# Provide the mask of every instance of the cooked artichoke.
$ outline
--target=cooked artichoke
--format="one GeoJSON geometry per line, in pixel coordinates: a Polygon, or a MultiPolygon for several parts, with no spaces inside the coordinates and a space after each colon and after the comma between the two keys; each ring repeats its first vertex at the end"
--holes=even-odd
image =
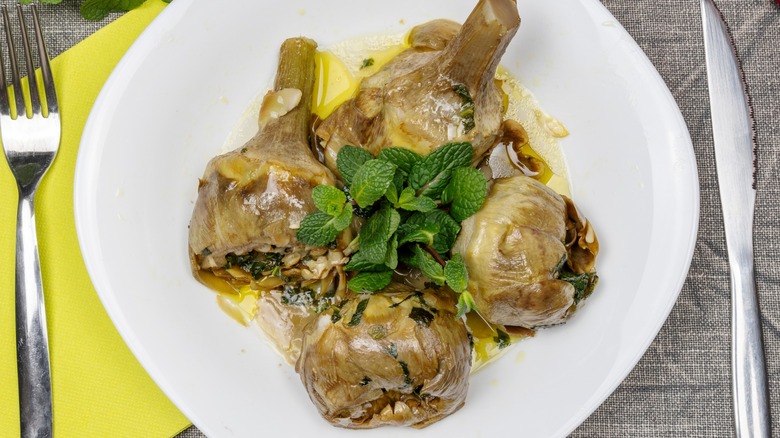
{"type": "Polygon", "coordinates": [[[499,61],[520,23],[515,0],[481,0],[458,31],[452,22],[437,20],[418,27],[410,33],[411,47],[397,56],[375,74],[363,80],[355,97],[343,104],[318,127],[316,133],[322,140],[326,165],[334,171],[337,152],[346,144],[363,147],[375,155],[384,147],[401,146],[425,155],[441,145],[451,141],[469,141],[474,145],[476,155],[480,156],[491,146],[502,120],[502,96],[494,78],[499,61]]]}
{"type": "Polygon", "coordinates": [[[313,156],[308,142],[315,63],[314,58],[316,43],[303,37],[286,40],[281,48],[275,88],[265,99],[259,121],[261,130],[244,145],[231,152],[213,158],[208,164],[199,185],[198,196],[190,222],[189,243],[194,275],[198,276],[199,269],[220,268],[226,264],[226,256],[230,253],[241,255],[255,251],[259,253],[282,250],[300,245],[295,238],[296,231],[302,219],[315,209],[311,195],[312,188],[320,184],[336,184],[333,175],[313,156]]]}
{"type": "Polygon", "coordinates": [[[481,210],[463,222],[461,231],[451,251],[464,256],[469,274],[469,288],[482,315],[490,322],[496,324],[531,328],[563,322],[572,313],[574,304],[588,295],[597,281],[593,267],[598,245],[594,231],[583,217],[578,224],[572,221],[567,210],[567,203],[561,196],[534,179],[520,175],[495,180],[481,210]],[[569,231],[570,242],[567,242],[567,227],[569,231]]]}
{"type": "Polygon", "coordinates": [[[407,425],[423,427],[456,411],[463,405],[467,392],[471,358],[471,348],[467,331],[462,320],[453,318],[455,309],[451,293],[440,294],[432,291],[413,292],[397,284],[381,293],[356,296],[323,313],[308,326],[304,335],[302,352],[296,367],[312,400],[323,417],[334,425],[350,428],[369,428],[384,425],[407,425]]]}

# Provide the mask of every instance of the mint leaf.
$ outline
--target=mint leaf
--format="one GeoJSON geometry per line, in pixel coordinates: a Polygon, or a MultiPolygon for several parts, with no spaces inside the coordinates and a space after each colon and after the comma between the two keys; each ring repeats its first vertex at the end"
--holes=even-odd
{"type": "Polygon", "coordinates": [[[333,217],[332,224],[339,232],[347,228],[351,224],[353,215],[353,208],[351,204],[346,204],[346,205],[339,214],[333,217]]]}
{"type": "Polygon", "coordinates": [[[385,194],[385,196],[390,203],[394,205],[398,204],[399,196],[398,190],[395,184],[390,184],[385,194]]]}
{"type": "Polygon", "coordinates": [[[315,206],[320,210],[332,216],[337,216],[342,212],[347,199],[345,193],[335,187],[327,185],[318,185],[312,191],[312,196],[315,206]]]}
{"type": "Polygon", "coordinates": [[[344,180],[348,185],[352,184],[353,176],[362,165],[366,162],[374,159],[373,155],[364,149],[355,146],[345,145],[338,151],[336,162],[338,170],[344,180]]]}
{"type": "Polygon", "coordinates": [[[384,263],[386,267],[387,267],[393,270],[397,268],[398,262],[398,249],[399,243],[397,235],[395,233],[389,241],[385,259],[384,263]]]}
{"type": "Polygon", "coordinates": [[[384,149],[378,154],[377,159],[388,161],[396,165],[404,174],[408,175],[411,171],[413,166],[422,159],[422,156],[410,150],[399,147],[390,147],[384,149]]]}
{"type": "Polygon", "coordinates": [[[478,211],[484,202],[487,195],[487,182],[483,174],[479,170],[469,167],[453,169],[451,180],[441,195],[441,201],[446,204],[451,203],[450,213],[455,220],[459,222],[464,220],[478,211]]]}
{"type": "Polygon", "coordinates": [[[458,301],[456,306],[458,311],[455,318],[457,319],[469,312],[473,310],[478,312],[477,306],[472,296],[467,290],[459,294],[458,301]]]}
{"type": "Polygon", "coordinates": [[[386,287],[391,282],[393,271],[387,270],[389,271],[377,272],[361,272],[348,281],[347,285],[350,290],[360,293],[365,292],[376,292],[386,287]]]}
{"type": "Polygon", "coordinates": [[[360,235],[360,248],[359,252],[366,261],[378,264],[383,264],[387,256],[388,246],[388,242],[397,229],[400,223],[400,216],[398,212],[390,208],[385,207],[380,210],[370,217],[361,230],[360,235]]]}
{"type": "Polygon", "coordinates": [[[296,234],[297,239],[304,244],[315,246],[326,246],[335,240],[341,230],[337,228],[335,224],[339,221],[334,217],[320,211],[307,215],[301,222],[300,227],[296,234]]]}
{"type": "Polygon", "coordinates": [[[454,291],[458,293],[464,292],[468,285],[468,272],[464,260],[460,254],[455,254],[446,264],[444,268],[444,275],[447,285],[454,291]]]}
{"type": "Polygon", "coordinates": [[[418,245],[414,245],[412,249],[411,255],[406,255],[403,260],[409,266],[417,268],[427,277],[437,285],[444,285],[445,279],[441,265],[434,259],[432,255],[423,249],[418,245]]]}
{"type": "Polygon", "coordinates": [[[415,197],[415,191],[411,187],[407,187],[398,195],[397,200],[394,204],[394,207],[406,210],[426,212],[430,211],[436,208],[437,206],[434,200],[425,196],[415,197]]]}
{"type": "Polygon", "coordinates": [[[380,199],[387,191],[389,187],[393,182],[396,169],[395,164],[380,160],[372,160],[366,162],[357,170],[352,178],[352,183],[350,187],[350,193],[353,198],[361,208],[365,208],[380,199]]]}
{"type": "Polygon", "coordinates": [[[437,224],[429,222],[424,222],[426,223],[410,224],[406,223],[399,226],[398,234],[402,236],[399,241],[399,245],[410,242],[417,242],[432,246],[434,241],[435,236],[440,230],[437,224]]]}
{"type": "Polygon", "coordinates": [[[344,269],[347,271],[382,271],[386,269],[384,264],[376,263],[366,260],[364,253],[361,251],[356,252],[358,253],[353,254],[350,258],[349,262],[345,265],[344,269]]]}
{"type": "Polygon", "coordinates": [[[470,166],[473,159],[474,151],[472,145],[466,141],[461,143],[450,143],[443,145],[425,157],[421,160],[414,164],[409,175],[409,182],[412,188],[418,190],[423,187],[435,178],[442,172],[454,168],[470,166]]]}
{"type": "MultiPolygon", "coordinates": [[[[81,16],[88,20],[100,20],[104,18],[111,12],[121,12],[128,11],[137,7],[144,3],[146,0],[85,0],[80,7],[81,16]]],[[[58,2],[50,2],[53,3],[60,3],[58,2]]]]}
{"type": "Polygon", "coordinates": [[[440,173],[431,181],[424,186],[421,190],[421,196],[426,196],[435,199],[439,198],[441,194],[446,187],[449,183],[451,178],[452,169],[444,171],[440,173]]]}
{"type": "Polygon", "coordinates": [[[393,180],[392,186],[394,186],[396,190],[397,193],[399,193],[403,190],[405,182],[406,182],[406,175],[401,169],[397,169],[395,174],[393,180]]]}
{"type": "Polygon", "coordinates": [[[443,255],[448,253],[454,243],[457,236],[461,228],[458,222],[453,219],[449,214],[440,209],[436,209],[426,213],[415,213],[404,223],[413,225],[416,224],[423,224],[427,222],[435,224],[439,226],[439,231],[434,238],[433,244],[431,245],[436,252],[443,255]]]}

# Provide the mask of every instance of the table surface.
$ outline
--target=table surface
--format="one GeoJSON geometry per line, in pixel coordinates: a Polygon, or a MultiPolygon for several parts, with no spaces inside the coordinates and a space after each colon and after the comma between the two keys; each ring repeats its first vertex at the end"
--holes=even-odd
{"type": "MultiPolygon", "coordinates": [[[[602,2],[638,43],[658,70],[673,94],[689,127],[698,163],[701,191],[701,217],[697,242],[690,271],[677,303],[657,337],[633,371],[617,389],[571,436],[576,437],[671,437],[718,437],[734,435],[730,375],[730,288],[725,243],[715,166],[705,68],[699,2],[694,0],[603,0],[602,2]]],[[[758,191],[755,222],[755,272],[763,319],[773,423],[780,431],[780,355],[774,354],[780,348],[780,295],[776,293],[780,280],[780,206],[777,202],[780,198],[780,94],[780,6],[770,0],[716,0],[733,34],[749,88],[754,112],[758,150],[758,191]]],[[[78,15],[78,2],[67,1],[57,6],[41,5],[41,17],[46,27],[51,55],[55,56],[117,17],[114,13],[101,22],[87,22],[78,15]]],[[[178,436],[189,438],[205,436],[193,426],[178,436]]]]}

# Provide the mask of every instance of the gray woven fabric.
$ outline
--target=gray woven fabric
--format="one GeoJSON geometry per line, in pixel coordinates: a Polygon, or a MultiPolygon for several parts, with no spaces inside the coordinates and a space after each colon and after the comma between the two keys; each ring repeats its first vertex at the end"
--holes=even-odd
{"type": "MultiPolygon", "coordinates": [[[[79,8],[81,1],[71,0],[64,0],[62,4],[55,6],[44,4],[39,4],[40,19],[45,32],[47,47],[50,57],[55,57],[75,44],[115,19],[120,15],[115,13],[105,19],[97,22],[84,20],[80,15],[79,8]]],[[[18,37],[19,31],[15,19],[15,14],[12,14],[13,25],[12,30],[18,37]]],[[[0,0],[0,4],[10,7],[14,6],[17,2],[5,0],[0,0]]]]}
{"type": "MultiPolygon", "coordinates": [[[[701,187],[701,214],[699,235],[690,272],[677,304],[658,336],[637,366],[618,389],[571,436],[578,437],[724,437],[734,436],[730,376],[730,308],[728,267],[715,168],[706,83],[699,6],[697,0],[602,0],[604,4],[636,40],[657,68],[674,95],[690,130],[697,158],[701,187]]],[[[752,96],[757,132],[759,172],[755,235],[756,274],[762,310],[774,425],[780,431],[780,358],[776,353],[780,346],[780,297],[777,293],[780,277],[777,255],[780,251],[780,190],[776,182],[780,179],[780,7],[769,0],[716,0],[732,30],[752,96]]],[[[41,7],[50,39],[50,51],[53,57],[117,16],[98,23],[89,23],[79,19],[76,0],[67,0],[58,7],[41,7]]],[[[192,426],[178,436],[182,438],[203,437],[202,433],[192,426]]]]}

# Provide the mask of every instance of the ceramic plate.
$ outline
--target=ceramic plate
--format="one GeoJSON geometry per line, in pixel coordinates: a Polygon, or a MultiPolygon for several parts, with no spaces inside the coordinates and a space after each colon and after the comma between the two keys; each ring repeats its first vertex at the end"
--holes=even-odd
{"type": "MultiPolygon", "coordinates": [[[[314,38],[323,49],[346,38],[369,34],[402,32],[414,25],[437,17],[463,21],[476,2],[461,0],[399,0],[368,3],[356,0],[315,0],[203,2],[176,0],[151,24],[117,67],[97,100],[84,133],[77,165],[75,212],[80,243],[89,273],[109,315],[142,365],[173,402],[204,432],[212,437],[285,436],[419,436],[413,429],[388,428],[354,433],[329,426],[316,411],[292,367],[286,365],[259,334],[232,321],[216,306],[214,294],[191,278],[187,255],[187,229],[199,178],[208,160],[217,154],[247,107],[272,84],[279,44],[287,37],[303,35],[314,38]]],[[[692,145],[684,122],[668,89],[642,51],[603,6],[595,0],[521,0],[518,5],[523,22],[501,63],[531,89],[545,110],[563,122],[572,134],[560,142],[569,166],[573,198],[595,226],[603,249],[597,262],[601,283],[581,311],[565,325],[539,331],[536,337],[517,344],[493,364],[473,375],[466,404],[458,413],[425,429],[426,436],[564,436],[582,422],[615,388],[638,361],[663,324],[682,287],[692,257],[698,222],[698,182],[692,145]]]]}

